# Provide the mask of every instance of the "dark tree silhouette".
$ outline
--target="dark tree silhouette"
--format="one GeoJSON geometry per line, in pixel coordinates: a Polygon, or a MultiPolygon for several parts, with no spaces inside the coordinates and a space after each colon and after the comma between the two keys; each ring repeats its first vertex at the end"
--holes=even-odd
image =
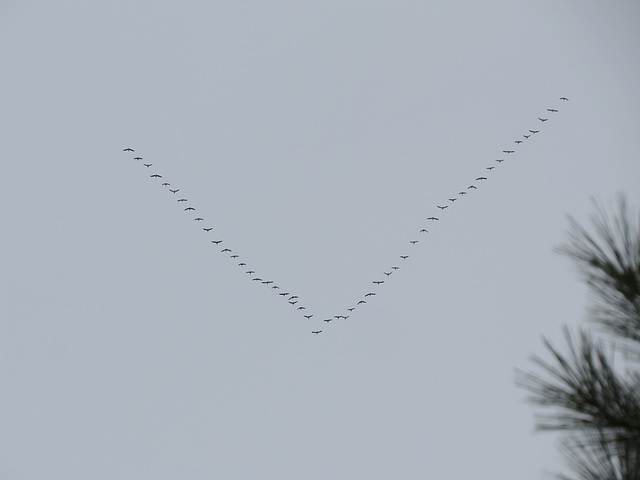
{"type": "Polygon", "coordinates": [[[536,428],[540,430],[557,430],[563,432],[561,443],[562,452],[574,473],[573,477],[558,474],[560,479],[601,480],[640,480],[640,370],[632,368],[627,355],[632,353],[637,361],[640,357],[640,219],[631,215],[624,197],[620,197],[618,214],[611,218],[600,203],[595,202],[596,213],[591,219],[597,234],[593,235],[570,217],[569,241],[556,250],[574,260],[594,299],[589,309],[589,316],[611,340],[609,348],[602,340],[594,339],[592,334],[582,328],[574,335],[567,326],[563,328],[568,347],[568,354],[564,354],[543,337],[544,344],[553,359],[549,363],[536,355],[531,358],[538,372],[525,372],[517,370],[516,383],[529,392],[529,401],[545,409],[546,414],[537,416],[536,428]],[[625,371],[614,370],[614,360],[620,351],[626,354],[625,371]]]}

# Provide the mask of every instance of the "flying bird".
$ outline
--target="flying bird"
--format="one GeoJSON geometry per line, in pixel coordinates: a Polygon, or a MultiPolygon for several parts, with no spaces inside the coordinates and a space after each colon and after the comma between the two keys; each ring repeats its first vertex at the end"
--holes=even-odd
{"type": "Polygon", "coordinates": [[[212,227],[208,227],[210,228],[203,228],[204,231],[208,232],[212,230],[212,227]]]}
{"type": "Polygon", "coordinates": [[[263,283],[268,285],[274,283],[274,281],[264,281],[263,283]]]}
{"type": "Polygon", "coordinates": [[[129,151],[133,152],[134,151],[133,149],[128,147],[128,148],[123,149],[123,151],[129,151]]]}
{"type": "Polygon", "coordinates": [[[437,217],[431,216],[433,217],[428,217],[427,220],[439,220],[439,218],[437,217]]]}
{"type": "Polygon", "coordinates": [[[448,205],[446,206],[439,206],[439,205],[436,207],[442,210],[446,209],[447,207],[448,209],[448,205]]]}
{"type": "Polygon", "coordinates": [[[143,159],[143,157],[134,157],[134,159],[138,161],[143,159]]]}
{"type": "Polygon", "coordinates": [[[314,316],[313,315],[313,314],[309,315],[304,315],[305,318],[309,319],[314,316]]]}
{"type": "Polygon", "coordinates": [[[183,210],[185,211],[193,211],[196,209],[193,207],[188,207],[183,210]]]}
{"type": "Polygon", "coordinates": [[[458,195],[466,195],[467,193],[468,192],[462,191],[458,193],[460,194],[458,195]]]}
{"type": "Polygon", "coordinates": [[[212,240],[212,244],[213,243],[217,245],[223,242],[221,241],[223,240],[212,240]]]}
{"type": "Polygon", "coordinates": [[[158,174],[154,174],[149,176],[152,178],[162,178],[162,176],[158,174]]]}
{"type": "Polygon", "coordinates": [[[224,248],[226,249],[221,250],[222,253],[227,252],[231,252],[232,250],[228,248],[224,248]]]}
{"type": "Polygon", "coordinates": [[[570,100],[566,97],[560,97],[559,99],[562,101],[567,101],[570,100]]]}
{"type": "Polygon", "coordinates": [[[539,133],[539,130],[529,130],[529,132],[531,132],[533,134],[539,133]]]}
{"type": "Polygon", "coordinates": [[[394,272],[383,272],[385,275],[389,276],[394,272]]]}
{"type": "Polygon", "coordinates": [[[239,255],[235,254],[233,255],[231,255],[230,258],[234,258],[235,260],[235,258],[239,258],[239,255]]]}
{"type": "Polygon", "coordinates": [[[557,109],[549,108],[548,107],[547,111],[555,113],[555,112],[559,112],[558,111],[557,109]]]}
{"type": "Polygon", "coordinates": [[[242,262],[237,265],[239,266],[246,266],[247,264],[243,262],[242,262]]]}
{"type": "Polygon", "coordinates": [[[401,255],[400,258],[403,258],[401,259],[405,260],[410,256],[406,255],[401,255]]]}
{"type": "Polygon", "coordinates": [[[356,309],[354,308],[356,307],[354,307],[346,309],[351,312],[356,309]]]}
{"type": "Polygon", "coordinates": [[[538,117],[538,119],[542,122],[544,122],[548,120],[548,118],[542,118],[538,117]]]}
{"type": "Polygon", "coordinates": [[[203,221],[204,219],[200,217],[196,217],[198,218],[194,218],[194,221],[203,221]]]}
{"type": "Polygon", "coordinates": [[[384,281],[374,281],[371,283],[378,284],[378,285],[384,283],[384,281]]]}
{"type": "Polygon", "coordinates": [[[179,202],[186,202],[187,200],[186,198],[182,198],[177,200],[179,202]]]}
{"type": "Polygon", "coordinates": [[[298,307],[297,306],[297,310],[303,310],[307,308],[303,306],[302,306],[298,307]]]}
{"type": "Polygon", "coordinates": [[[516,152],[512,150],[504,150],[503,153],[505,153],[510,154],[516,152]]]}
{"type": "Polygon", "coordinates": [[[418,240],[413,240],[408,243],[410,243],[416,245],[414,244],[418,243],[418,240]]]}
{"type": "Polygon", "coordinates": [[[486,167],[486,169],[490,171],[494,169],[496,167],[492,166],[490,167],[486,167]]]}
{"type": "Polygon", "coordinates": [[[371,296],[375,296],[377,294],[373,292],[370,292],[366,294],[365,297],[371,296]]]}
{"type": "Polygon", "coordinates": [[[169,189],[169,191],[175,194],[176,193],[180,190],[178,189],[169,189]]]}
{"type": "Polygon", "coordinates": [[[317,334],[318,334],[322,332],[322,330],[317,330],[319,331],[313,331],[310,333],[317,334]]]}
{"type": "Polygon", "coordinates": [[[149,167],[153,165],[154,164],[142,164],[146,167],[149,167]]]}
{"type": "Polygon", "coordinates": [[[366,301],[362,300],[358,302],[357,305],[368,303],[366,301]]]}
{"type": "Polygon", "coordinates": [[[454,202],[458,199],[456,198],[449,198],[448,200],[452,202],[454,202]]]}
{"type": "Polygon", "coordinates": [[[397,270],[401,267],[396,266],[392,266],[391,268],[395,270],[397,270]]]}
{"type": "Polygon", "coordinates": [[[170,186],[170,183],[164,182],[166,183],[162,183],[162,186],[170,186]]]}
{"type": "Polygon", "coordinates": [[[526,135],[523,134],[523,137],[528,139],[531,135],[532,134],[526,135]]]}
{"type": "Polygon", "coordinates": [[[258,277],[256,277],[251,280],[253,281],[261,281],[262,279],[258,277]]]}
{"type": "Polygon", "coordinates": [[[252,270],[251,270],[250,270],[245,273],[250,274],[252,274],[256,272],[252,270]]]}
{"type": "Polygon", "coordinates": [[[328,323],[329,322],[330,322],[334,319],[330,318],[328,319],[324,319],[323,321],[328,323]]]}
{"type": "MultiPolygon", "coordinates": [[[[419,233],[427,233],[429,232],[425,229],[421,229],[419,233]]],[[[467,193],[465,192],[461,192],[465,194],[467,193]]]]}
{"type": "Polygon", "coordinates": [[[476,180],[487,180],[487,177],[485,177],[481,176],[481,177],[476,178],[476,180]]]}
{"type": "Polygon", "coordinates": [[[467,188],[470,189],[477,189],[477,187],[473,185],[471,185],[467,188]]]}
{"type": "Polygon", "coordinates": [[[515,142],[513,143],[520,144],[524,142],[520,140],[516,140],[517,141],[513,141],[515,142]]]}

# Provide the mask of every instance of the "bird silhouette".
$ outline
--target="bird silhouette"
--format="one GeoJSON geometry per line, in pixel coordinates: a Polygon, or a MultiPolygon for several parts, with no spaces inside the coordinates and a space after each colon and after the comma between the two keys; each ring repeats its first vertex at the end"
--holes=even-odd
{"type": "Polygon", "coordinates": [[[385,275],[389,276],[394,272],[383,272],[385,275]]]}
{"type": "Polygon", "coordinates": [[[183,210],[185,211],[195,211],[195,208],[193,207],[188,207],[183,210]]]}
{"type": "Polygon", "coordinates": [[[557,109],[549,108],[548,107],[547,111],[555,113],[559,111],[557,109]]]}
{"type": "Polygon", "coordinates": [[[405,260],[410,256],[406,255],[401,255],[400,258],[403,258],[401,259],[405,260]]]}
{"type": "Polygon", "coordinates": [[[135,150],[133,149],[128,147],[122,150],[125,151],[129,151],[133,152],[135,150]]]}
{"type": "Polygon", "coordinates": [[[452,202],[454,202],[458,199],[456,198],[449,198],[448,200],[452,202]]]}
{"type": "Polygon", "coordinates": [[[496,162],[501,163],[505,160],[503,159],[496,159],[496,162]]]}
{"type": "Polygon", "coordinates": [[[234,259],[236,258],[239,258],[239,255],[235,254],[233,255],[232,255],[229,257],[234,259]]]}
{"type": "Polygon", "coordinates": [[[182,198],[177,200],[179,202],[186,202],[187,200],[186,198],[182,198]]]}
{"type": "Polygon", "coordinates": [[[299,306],[301,307],[297,307],[297,310],[302,310],[307,309],[303,306],[299,306]]]}
{"type": "Polygon", "coordinates": [[[371,283],[373,283],[378,285],[384,283],[384,281],[374,281],[371,283]]]}
{"type": "Polygon", "coordinates": [[[318,334],[322,332],[322,330],[317,330],[319,331],[313,331],[310,333],[317,334],[318,334]]]}
{"type": "Polygon", "coordinates": [[[175,194],[176,193],[180,190],[178,189],[169,189],[169,191],[175,194]]]}
{"type": "Polygon", "coordinates": [[[203,221],[204,219],[200,217],[196,217],[198,218],[194,218],[194,221],[203,221]]]}
{"type": "Polygon", "coordinates": [[[477,189],[477,187],[473,185],[471,185],[467,188],[470,189],[477,189]]]}
{"type": "Polygon", "coordinates": [[[162,183],[162,186],[170,186],[170,183],[164,182],[166,183],[162,183]]]}
{"type": "Polygon", "coordinates": [[[362,300],[358,302],[357,305],[368,303],[366,301],[362,300]]]}
{"type": "Polygon", "coordinates": [[[567,101],[570,100],[566,97],[560,97],[559,99],[562,101],[567,101]]]}
{"type": "Polygon", "coordinates": [[[143,164],[144,166],[148,168],[149,167],[153,165],[154,164],[143,164]]]}
{"type": "Polygon", "coordinates": [[[251,280],[253,281],[261,281],[262,279],[258,277],[256,277],[251,280]]]}
{"type": "Polygon", "coordinates": [[[152,178],[162,178],[162,176],[158,174],[154,174],[149,176],[152,178]]]}
{"type": "Polygon", "coordinates": [[[408,243],[414,244],[414,245],[418,243],[418,240],[413,240],[408,243]]]}
{"type": "Polygon", "coordinates": [[[523,134],[523,137],[528,139],[531,135],[532,134],[526,135],[523,134]]]}
{"type": "Polygon", "coordinates": [[[476,178],[476,180],[487,180],[487,177],[485,177],[481,176],[481,177],[476,178]]]}
{"type": "Polygon", "coordinates": [[[486,167],[486,169],[490,171],[494,169],[496,167],[492,166],[490,167],[486,167]]]}
{"type": "Polygon", "coordinates": [[[427,220],[439,220],[439,218],[437,217],[431,216],[433,217],[428,217],[427,220]]]}
{"type": "Polygon", "coordinates": [[[314,316],[313,315],[313,314],[309,315],[304,315],[305,318],[309,319],[314,316]]]}
{"type": "Polygon", "coordinates": [[[368,292],[370,293],[365,294],[365,297],[371,296],[375,296],[377,294],[373,292],[368,292]]]}
{"type": "Polygon", "coordinates": [[[544,122],[548,120],[548,118],[542,118],[538,117],[538,119],[542,122],[544,122]]]}
{"type": "Polygon", "coordinates": [[[222,253],[227,252],[231,252],[232,250],[228,248],[224,248],[226,249],[221,250],[222,253]]]}
{"type": "Polygon", "coordinates": [[[203,228],[204,231],[208,232],[212,230],[214,228],[210,227],[208,228],[203,228]]]}
{"type": "Polygon", "coordinates": [[[515,142],[513,143],[520,144],[524,142],[520,140],[516,140],[517,141],[513,141],[515,142]]]}
{"type": "Polygon", "coordinates": [[[138,161],[143,159],[143,157],[134,157],[134,159],[138,161]]]}
{"type": "Polygon", "coordinates": [[[516,152],[513,150],[504,150],[503,153],[505,153],[510,154],[516,152]]]}
{"type": "Polygon", "coordinates": [[[529,132],[531,132],[533,134],[539,133],[539,130],[529,130],[529,132]]]}
{"type": "MultiPolygon", "coordinates": [[[[419,233],[428,233],[428,230],[424,229],[421,229],[419,233]]],[[[465,193],[466,195],[466,192],[465,193]]]]}
{"type": "Polygon", "coordinates": [[[458,195],[466,195],[467,193],[468,192],[462,191],[458,193],[460,194],[458,195]]]}
{"type": "Polygon", "coordinates": [[[253,274],[256,272],[252,270],[250,270],[245,272],[248,274],[253,274]]]}
{"type": "Polygon", "coordinates": [[[447,206],[441,206],[439,205],[436,207],[442,210],[443,210],[447,208],[448,208],[448,204],[447,206]]]}
{"type": "Polygon", "coordinates": [[[334,320],[331,318],[327,318],[329,319],[324,319],[323,321],[328,323],[334,320]]]}
{"type": "Polygon", "coordinates": [[[239,266],[246,266],[247,264],[243,262],[242,262],[237,265],[239,266]]]}
{"type": "Polygon", "coordinates": [[[217,245],[223,242],[221,241],[223,240],[212,240],[211,242],[217,245]]]}
{"type": "Polygon", "coordinates": [[[394,270],[397,270],[401,268],[397,266],[396,266],[394,266],[390,267],[394,270]]]}

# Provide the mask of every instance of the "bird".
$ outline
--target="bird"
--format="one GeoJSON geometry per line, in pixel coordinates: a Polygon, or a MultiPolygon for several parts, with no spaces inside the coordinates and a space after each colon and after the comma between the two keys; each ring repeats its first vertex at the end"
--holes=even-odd
{"type": "Polygon", "coordinates": [[[223,240],[212,240],[212,244],[213,243],[217,245],[223,242],[221,241],[223,240]]]}
{"type": "Polygon", "coordinates": [[[162,176],[158,174],[154,174],[149,177],[153,178],[162,178],[162,176]]]}
{"type": "Polygon", "coordinates": [[[302,310],[307,309],[303,306],[299,306],[301,307],[297,307],[297,310],[302,310]]]}
{"type": "Polygon", "coordinates": [[[513,143],[520,144],[524,142],[520,140],[516,140],[517,141],[513,141],[515,142],[513,143]]]}
{"type": "Polygon", "coordinates": [[[231,255],[230,258],[234,258],[235,260],[235,258],[239,258],[239,255],[235,254],[233,255],[231,255]]]}
{"type": "Polygon", "coordinates": [[[214,228],[210,227],[208,228],[203,228],[204,231],[208,232],[212,230],[214,228]]]}
{"type": "Polygon", "coordinates": [[[324,319],[323,321],[328,323],[332,321],[334,319],[330,318],[327,318],[329,319],[324,319]]]}
{"type": "MultiPolygon", "coordinates": [[[[428,230],[424,229],[421,229],[419,233],[428,233],[428,230]]],[[[466,195],[466,192],[462,192],[465,193],[466,195]]]]}
{"type": "Polygon", "coordinates": [[[169,191],[175,194],[176,193],[180,190],[178,189],[169,189],[169,191]]]}
{"type": "Polygon", "coordinates": [[[384,281],[374,281],[371,283],[373,283],[378,285],[384,283],[384,281]]]}
{"type": "Polygon", "coordinates": [[[322,330],[317,330],[319,331],[313,331],[310,333],[317,334],[318,334],[322,332],[322,330]]]}
{"type": "Polygon", "coordinates": [[[492,166],[490,167],[486,167],[486,169],[490,171],[494,169],[496,167],[492,166]]]}
{"type": "Polygon", "coordinates": [[[272,289],[280,289],[280,287],[276,285],[275,285],[270,288],[272,289]]]}
{"type": "Polygon", "coordinates": [[[512,150],[504,150],[503,153],[505,153],[510,154],[516,152],[512,150]]]}
{"type": "Polygon", "coordinates": [[[503,159],[496,159],[497,164],[498,163],[501,163],[505,160],[503,159]]]}
{"type": "Polygon", "coordinates": [[[298,297],[300,296],[294,295],[290,297],[289,300],[296,298],[300,298],[298,297]]]}
{"type": "Polygon", "coordinates": [[[401,259],[405,260],[410,256],[406,255],[401,255],[400,258],[403,258],[401,259]]]}
{"type": "Polygon", "coordinates": [[[274,281],[264,281],[263,283],[268,285],[274,283],[274,281]]]}
{"type": "Polygon", "coordinates": [[[252,270],[250,270],[245,272],[248,274],[253,274],[256,272],[252,270]]]}
{"type": "Polygon", "coordinates": [[[227,252],[231,252],[232,250],[228,248],[224,248],[226,249],[221,250],[222,253],[227,252]]]}
{"type": "Polygon", "coordinates": [[[290,301],[287,303],[291,303],[289,304],[294,305],[298,303],[297,299],[296,301],[290,301]]]}
{"type": "Polygon", "coordinates": [[[449,198],[448,200],[452,202],[454,202],[458,199],[456,198],[449,198]]]}
{"type": "Polygon", "coordinates": [[[142,164],[146,167],[149,167],[153,165],[154,164],[142,164]]]}
{"type": "Polygon", "coordinates": [[[485,177],[481,176],[481,177],[476,178],[476,180],[487,180],[487,177],[485,177]]]}
{"type": "Polygon", "coordinates": [[[357,305],[368,303],[366,301],[362,300],[358,302],[357,305]]]}
{"type": "Polygon", "coordinates": [[[143,159],[143,157],[134,157],[134,159],[138,161],[143,159]]]}
{"type": "Polygon", "coordinates": [[[354,308],[356,307],[354,307],[346,309],[351,312],[356,309],[354,308]]]}
{"type": "Polygon", "coordinates": [[[523,137],[527,139],[531,136],[531,134],[529,135],[524,135],[523,133],[523,137]]]}
{"type": "Polygon", "coordinates": [[[436,207],[442,210],[446,209],[447,207],[448,209],[448,205],[446,206],[439,206],[439,205],[436,207]]]}
{"type": "Polygon", "coordinates": [[[194,218],[194,221],[203,221],[204,219],[200,217],[196,217],[198,218],[194,218]]]}
{"type": "Polygon", "coordinates": [[[408,243],[414,244],[414,245],[418,243],[418,240],[413,240],[408,243]]]}
{"type": "Polygon", "coordinates": [[[390,267],[394,270],[397,270],[401,267],[394,266],[390,267]]]}
{"type": "Polygon", "coordinates": [[[529,130],[529,132],[531,132],[533,134],[539,133],[539,130],[529,130]]]}
{"type": "Polygon", "coordinates": [[[365,297],[371,296],[375,296],[377,294],[373,292],[370,292],[366,294],[365,297]]]}
{"type": "Polygon", "coordinates": [[[134,150],[132,148],[126,147],[128,148],[123,149],[123,151],[129,151],[133,152],[134,150]]]}
{"type": "Polygon", "coordinates": [[[284,296],[288,295],[288,293],[286,292],[282,292],[277,295],[284,296]]]}
{"type": "Polygon", "coordinates": [[[179,202],[186,202],[187,200],[186,198],[182,198],[177,200],[179,202]]]}
{"type": "Polygon", "coordinates": [[[428,217],[427,220],[439,220],[439,218],[437,217],[431,216],[433,217],[428,217]]]}
{"type": "Polygon", "coordinates": [[[458,193],[460,194],[458,195],[466,195],[467,193],[468,192],[462,191],[458,193]]]}
{"type": "Polygon", "coordinates": [[[471,185],[467,188],[470,189],[477,189],[477,187],[473,185],[471,185]]]}
{"type": "Polygon", "coordinates": [[[183,210],[185,211],[195,211],[195,208],[193,207],[188,207],[183,210]]]}
{"type": "Polygon", "coordinates": [[[389,276],[394,272],[383,272],[385,275],[389,276]]]}
{"type": "Polygon", "coordinates": [[[555,112],[559,112],[558,111],[557,109],[549,108],[548,107],[547,111],[555,113],[555,112]]]}
{"type": "Polygon", "coordinates": [[[256,277],[251,280],[253,281],[261,281],[262,279],[258,277],[256,277]]]}
{"type": "Polygon", "coordinates": [[[562,101],[567,101],[570,100],[566,97],[560,97],[559,99],[562,101]]]}
{"type": "Polygon", "coordinates": [[[237,265],[239,266],[246,266],[247,264],[243,262],[242,262],[237,265]]]}
{"type": "Polygon", "coordinates": [[[164,182],[166,183],[162,183],[162,186],[170,186],[170,183],[164,182]]]}
{"type": "Polygon", "coordinates": [[[304,315],[305,318],[309,319],[314,316],[313,315],[313,314],[309,315],[304,315]]]}
{"type": "Polygon", "coordinates": [[[538,117],[538,119],[542,122],[544,122],[548,120],[548,118],[542,118],[538,117]]]}

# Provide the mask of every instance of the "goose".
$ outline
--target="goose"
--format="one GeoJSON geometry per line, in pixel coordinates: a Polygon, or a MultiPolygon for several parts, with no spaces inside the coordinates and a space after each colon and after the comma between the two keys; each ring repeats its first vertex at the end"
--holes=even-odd
{"type": "Polygon", "coordinates": [[[390,267],[394,270],[397,270],[401,267],[395,266],[390,267]]]}
{"type": "Polygon", "coordinates": [[[439,206],[439,205],[436,207],[442,210],[446,209],[447,207],[448,209],[448,205],[446,206],[439,206]]]}
{"type": "Polygon", "coordinates": [[[276,285],[275,285],[270,288],[272,289],[280,289],[280,287],[276,285]]]}
{"type": "Polygon", "coordinates": [[[229,257],[234,259],[236,258],[239,258],[239,255],[235,254],[233,255],[232,255],[229,257]]]}
{"type": "Polygon", "coordinates": [[[527,135],[524,135],[523,133],[523,137],[527,139],[531,136],[531,134],[527,135]]]}
{"type": "Polygon", "coordinates": [[[448,200],[452,202],[454,202],[458,199],[456,198],[449,198],[448,200]]]}
{"type": "Polygon", "coordinates": [[[256,272],[252,270],[250,270],[245,272],[248,274],[253,274],[256,272]]]}
{"type": "Polygon", "coordinates": [[[351,308],[346,309],[351,312],[355,310],[355,307],[353,307],[351,308]]]}
{"type": "Polygon", "coordinates": [[[162,186],[170,186],[170,183],[164,182],[166,183],[162,183],[162,186]]]}
{"type": "Polygon", "coordinates": [[[329,319],[324,319],[323,321],[328,323],[332,321],[334,319],[330,318],[327,318],[329,319]]]}
{"type": "Polygon", "coordinates": [[[524,142],[520,140],[516,140],[517,141],[513,141],[515,142],[513,143],[520,144],[524,142]]]}
{"type": "Polygon", "coordinates": [[[263,283],[268,285],[274,283],[274,281],[263,281],[263,283]]]}
{"type": "Polygon", "coordinates": [[[242,262],[237,265],[239,266],[246,266],[247,264],[243,262],[242,262]]]}
{"type": "Polygon", "coordinates": [[[503,159],[496,159],[497,164],[498,163],[501,163],[505,160],[503,159]]]}
{"type": "MultiPolygon", "coordinates": [[[[428,230],[425,229],[421,229],[419,233],[428,233],[428,230]]],[[[465,194],[467,193],[465,192],[464,192],[465,194]]]]}
{"type": "Polygon", "coordinates": [[[460,194],[458,195],[466,195],[467,193],[468,192],[462,191],[458,193],[460,194]]]}
{"type": "Polygon", "coordinates": [[[301,307],[297,307],[297,310],[302,310],[307,309],[303,306],[299,306],[301,307]]]}
{"type": "Polygon", "coordinates": [[[262,279],[258,277],[256,277],[251,280],[253,281],[261,281],[262,279]]]}

